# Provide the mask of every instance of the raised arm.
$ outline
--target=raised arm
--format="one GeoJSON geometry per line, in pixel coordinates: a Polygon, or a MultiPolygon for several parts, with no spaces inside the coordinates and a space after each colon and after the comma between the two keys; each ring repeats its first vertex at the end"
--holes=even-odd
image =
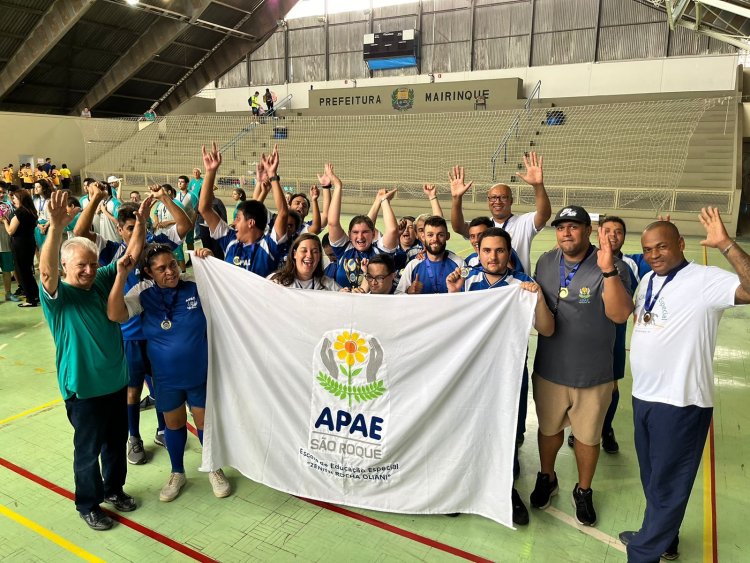
{"type": "Polygon", "coordinates": [[[107,308],[107,315],[110,321],[121,323],[127,321],[130,317],[125,300],[125,288],[127,279],[130,272],[134,267],[137,261],[128,252],[117,261],[117,272],[115,280],[108,297],[107,308]]]}
{"type": "MultiPolygon", "coordinates": [[[[177,231],[178,235],[182,240],[193,228],[193,222],[188,215],[185,209],[176,203],[162,187],[157,191],[153,192],[153,197],[159,200],[167,209],[173,218],[174,222],[177,226],[177,231]]],[[[148,217],[152,205],[154,201],[153,199],[148,208],[144,217],[148,217]]],[[[162,227],[167,226],[171,226],[172,222],[167,222],[167,224],[162,223],[162,227]]]]}
{"type": "Polygon", "coordinates": [[[50,226],[45,243],[42,247],[39,266],[40,272],[40,280],[47,294],[53,296],[57,291],[59,280],[60,258],[60,247],[65,228],[74,220],[75,214],[68,215],[67,207],[68,193],[63,190],[52,192],[48,207],[48,215],[50,226]]]}
{"type": "Polygon", "coordinates": [[[222,158],[218,150],[215,142],[213,142],[211,151],[207,151],[204,145],[202,148],[202,154],[205,170],[205,174],[204,181],[199,200],[199,211],[208,226],[209,230],[214,230],[221,220],[220,216],[216,212],[213,208],[214,190],[214,184],[217,170],[221,164],[222,158]]]}
{"type": "Polygon", "coordinates": [[[276,218],[274,224],[274,230],[276,234],[277,240],[281,240],[287,233],[288,205],[279,179],[278,172],[279,160],[278,145],[275,145],[273,152],[267,156],[263,154],[261,160],[262,164],[271,184],[274,201],[277,211],[276,218]]]}
{"type": "Polygon", "coordinates": [[[311,218],[312,222],[308,229],[309,232],[316,234],[320,233],[321,229],[321,215],[318,201],[320,194],[320,189],[314,185],[310,188],[311,214],[311,218]]]}
{"type": "Polygon", "coordinates": [[[342,201],[342,184],[339,178],[335,175],[332,162],[325,165],[325,174],[330,180],[333,187],[333,192],[331,195],[331,201],[328,214],[328,221],[329,237],[331,242],[338,241],[346,235],[340,223],[340,217],[342,201]]]}
{"type": "Polygon", "coordinates": [[[133,257],[134,261],[138,260],[144,247],[146,239],[146,225],[150,210],[155,202],[155,197],[149,194],[142,202],[136,214],[136,223],[128,247],[128,253],[133,257]]]}
{"type": "Polygon", "coordinates": [[[79,218],[73,230],[74,236],[82,236],[96,242],[96,235],[92,230],[93,221],[99,206],[105,195],[105,193],[98,182],[92,182],[89,186],[89,203],[81,213],[79,218]]]}
{"type": "Polygon", "coordinates": [[[383,217],[385,228],[382,234],[382,246],[388,250],[393,250],[397,248],[399,236],[398,231],[398,222],[391,206],[391,201],[397,192],[397,188],[387,192],[385,196],[381,198],[381,208],[383,212],[383,217]]]}
{"type": "Polygon", "coordinates": [[[263,203],[271,190],[271,186],[264,168],[261,162],[257,162],[256,165],[256,181],[253,193],[252,199],[259,201],[263,203]]]}
{"type": "Polygon", "coordinates": [[[468,225],[464,220],[462,205],[462,199],[464,195],[473,185],[473,180],[466,184],[464,182],[464,167],[454,166],[452,171],[449,171],[449,177],[451,193],[451,226],[454,232],[468,238],[468,225]]]}
{"type": "MultiPolygon", "coordinates": [[[[604,304],[605,314],[612,322],[620,324],[626,322],[634,307],[632,297],[624,285],[619,273],[603,279],[603,288],[602,297],[604,304]]],[[[604,233],[604,229],[599,226],[599,250],[597,254],[597,263],[602,273],[616,272],[615,259],[609,239],[604,233]]]]}
{"type": "Polygon", "coordinates": [[[436,216],[443,217],[443,212],[439,201],[437,195],[437,186],[430,184],[423,184],[423,191],[425,195],[430,203],[431,209],[431,215],[436,216]]]}
{"type": "Polygon", "coordinates": [[[701,210],[700,220],[707,233],[706,239],[701,241],[701,245],[719,249],[729,262],[739,277],[741,286],[735,291],[735,304],[750,304],[750,256],[734,241],[729,237],[717,208],[708,207],[701,210]]]}
{"type": "Polygon", "coordinates": [[[515,175],[534,188],[535,196],[535,204],[536,212],[534,220],[536,231],[540,230],[544,227],[551,216],[551,204],[543,182],[543,156],[537,156],[537,152],[530,152],[528,156],[524,155],[523,161],[527,171],[523,174],[517,171],[515,175]]]}

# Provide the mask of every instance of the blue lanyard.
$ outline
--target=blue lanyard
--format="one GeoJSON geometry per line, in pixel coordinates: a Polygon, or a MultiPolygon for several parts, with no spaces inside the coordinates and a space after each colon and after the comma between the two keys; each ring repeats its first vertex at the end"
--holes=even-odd
{"type": "Polygon", "coordinates": [[[513,214],[510,214],[501,227],[504,230],[506,230],[506,228],[510,220],[513,216],[513,214]]]}
{"type": "Polygon", "coordinates": [[[164,319],[171,323],[174,313],[178,298],[179,283],[178,281],[178,286],[174,288],[174,293],[170,302],[169,307],[164,299],[164,295],[168,290],[168,288],[159,288],[158,292],[164,312],[164,319]]]}
{"type": "Polygon", "coordinates": [[[671,270],[668,274],[662,286],[652,299],[653,287],[653,280],[657,273],[653,272],[649,279],[644,304],[645,313],[650,313],[658,300],[661,293],[665,286],[674,279],[678,272],[690,263],[684,260],[680,265],[671,270]]]}
{"type": "Polygon", "coordinates": [[[444,293],[447,293],[447,286],[445,285],[445,281],[446,275],[444,275],[445,265],[447,261],[447,253],[444,253],[444,257],[440,264],[440,269],[438,274],[441,278],[436,281],[435,275],[432,269],[432,263],[427,256],[426,260],[425,258],[427,272],[432,284],[434,293],[441,293],[440,280],[443,282],[442,289],[445,289],[444,293]]]}
{"type": "Polygon", "coordinates": [[[582,263],[593,253],[595,247],[592,245],[590,245],[583,259],[575,265],[571,271],[566,276],[565,271],[564,256],[561,251],[559,266],[560,278],[560,288],[567,288],[570,284],[582,263]]]}

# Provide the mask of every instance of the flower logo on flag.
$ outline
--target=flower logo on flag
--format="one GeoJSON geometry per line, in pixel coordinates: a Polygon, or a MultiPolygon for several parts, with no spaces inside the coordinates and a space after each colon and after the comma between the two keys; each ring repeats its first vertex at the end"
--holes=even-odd
{"type": "Polygon", "coordinates": [[[383,350],[376,338],[372,336],[369,341],[360,333],[344,330],[331,342],[327,337],[323,341],[323,345],[320,351],[320,357],[328,373],[322,371],[318,373],[317,379],[323,389],[335,396],[347,400],[350,408],[356,402],[362,402],[372,400],[384,394],[386,390],[383,379],[377,379],[377,373],[383,362],[383,350]],[[366,383],[357,385],[354,380],[365,370],[366,383]],[[339,375],[347,378],[345,382],[339,380],[339,375]]]}

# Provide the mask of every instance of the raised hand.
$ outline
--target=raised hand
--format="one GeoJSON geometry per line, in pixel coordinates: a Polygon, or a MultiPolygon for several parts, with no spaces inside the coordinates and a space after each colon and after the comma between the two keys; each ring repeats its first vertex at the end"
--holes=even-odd
{"type": "Polygon", "coordinates": [[[272,153],[267,156],[264,154],[261,155],[261,162],[263,166],[265,171],[269,178],[276,175],[278,170],[279,161],[278,144],[276,144],[272,153]]]}
{"type": "Polygon", "coordinates": [[[516,171],[516,176],[518,177],[528,184],[535,186],[543,184],[543,156],[537,156],[537,152],[530,152],[528,156],[524,155],[523,160],[526,171],[524,174],[516,171]]]}
{"type": "Polygon", "coordinates": [[[263,164],[259,162],[255,164],[256,176],[256,184],[260,186],[265,185],[268,181],[268,177],[265,171],[263,164]]]}
{"type": "Polygon", "coordinates": [[[205,145],[202,146],[202,156],[204,164],[205,170],[207,172],[211,171],[214,172],[219,168],[222,162],[222,157],[218,149],[215,140],[212,144],[212,149],[209,151],[207,151],[205,145]]]}
{"type": "Polygon", "coordinates": [[[711,207],[702,208],[699,217],[701,223],[707,232],[706,239],[702,240],[700,244],[707,247],[716,248],[723,250],[733,242],[727,232],[720,215],[718,208],[711,207]]]}
{"type": "Polygon", "coordinates": [[[671,222],[671,215],[669,214],[664,215],[660,214],[657,217],[658,221],[671,222]]]}
{"type": "Polygon", "coordinates": [[[213,253],[210,249],[206,248],[199,248],[194,251],[194,255],[200,259],[204,259],[208,257],[214,257],[213,253]]]}
{"type": "Polygon", "coordinates": [[[407,289],[406,294],[421,294],[424,284],[419,281],[419,274],[416,274],[413,282],[407,289]]]}
{"type": "Polygon", "coordinates": [[[395,188],[389,191],[387,189],[383,189],[379,190],[378,194],[383,198],[388,199],[386,200],[391,201],[393,199],[396,194],[399,188],[395,188]]]}
{"type": "Polygon", "coordinates": [[[456,293],[461,291],[464,284],[464,279],[461,275],[461,268],[457,268],[449,273],[446,279],[446,285],[449,293],[456,293]]]}
{"type": "Polygon", "coordinates": [[[604,228],[600,226],[598,229],[599,247],[599,251],[597,254],[597,264],[603,273],[610,272],[615,269],[614,260],[614,255],[609,237],[604,233],[604,228]]]}
{"type": "Polygon", "coordinates": [[[68,195],[67,191],[61,190],[52,193],[49,201],[47,205],[47,211],[50,224],[56,228],[63,229],[69,225],[75,218],[75,214],[69,214],[67,209],[68,195]]]}
{"type": "Polygon", "coordinates": [[[321,186],[330,186],[332,182],[331,173],[332,175],[332,167],[333,167],[332,163],[326,163],[324,166],[324,170],[323,174],[317,174],[318,180],[321,186]]]}
{"type": "Polygon", "coordinates": [[[423,191],[426,196],[430,199],[437,197],[437,188],[435,185],[429,184],[424,184],[423,187],[423,191]]]}
{"type": "Polygon", "coordinates": [[[400,237],[405,231],[407,227],[408,223],[406,219],[402,219],[399,223],[398,226],[398,231],[400,237]]]}
{"type": "Polygon", "coordinates": [[[136,266],[136,262],[130,254],[127,253],[117,260],[117,275],[123,276],[127,276],[132,269],[136,266]]]}
{"type": "Polygon", "coordinates": [[[136,213],[136,217],[139,222],[143,222],[145,224],[150,214],[151,210],[157,199],[153,193],[144,199],[141,203],[137,212],[136,213]]]}
{"type": "Polygon", "coordinates": [[[471,181],[466,185],[464,181],[465,177],[464,168],[456,165],[449,173],[450,188],[452,197],[461,197],[473,186],[473,181],[471,181]]]}
{"type": "Polygon", "coordinates": [[[310,189],[310,197],[311,201],[317,201],[318,199],[320,194],[320,190],[317,185],[313,185],[310,189]]]}
{"type": "Polygon", "coordinates": [[[100,201],[106,195],[106,191],[103,188],[100,182],[96,181],[92,182],[88,185],[88,190],[90,201],[100,201]]]}

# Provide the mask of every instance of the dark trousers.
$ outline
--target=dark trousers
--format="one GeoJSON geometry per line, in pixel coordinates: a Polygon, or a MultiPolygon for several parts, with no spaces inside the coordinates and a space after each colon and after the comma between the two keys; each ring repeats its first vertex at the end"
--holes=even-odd
{"type": "Polygon", "coordinates": [[[102,502],[105,496],[123,491],[127,470],[126,445],[128,437],[127,386],[112,394],[85,399],[73,397],[65,401],[68,418],[74,429],[74,459],[73,463],[75,486],[75,497],[76,509],[83,513],[90,512],[102,502]],[[101,470],[98,462],[101,456],[101,470]]]}
{"type": "Polygon", "coordinates": [[[212,251],[214,256],[220,260],[224,260],[224,253],[221,247],[216,240],[211,237],[209,228],[203,225],[199,225],[199,237],[201,241],[204,248],[208,248],[212,251]]]}
{"type": "Polygon", "coordinates": [[[39,291],[34,273],[34,260],[36,245],[33,238],[28,240],[15,238],[11,240],[17,280],[23,290],[28,303],[39,303],[39,291]]]}
{"type": "Polygon", "coordinates": [[[627,546],[628,562],[658,562],[661,554],[671,546],[676,547],[679,530],[700,463],[712,415],[713,409],[694,406],[678,407],[662,403],[648,402],[633,398],[635,445],[640,468],[640,475],[646,499],[644,519],[640,530],[627,546]]]}

